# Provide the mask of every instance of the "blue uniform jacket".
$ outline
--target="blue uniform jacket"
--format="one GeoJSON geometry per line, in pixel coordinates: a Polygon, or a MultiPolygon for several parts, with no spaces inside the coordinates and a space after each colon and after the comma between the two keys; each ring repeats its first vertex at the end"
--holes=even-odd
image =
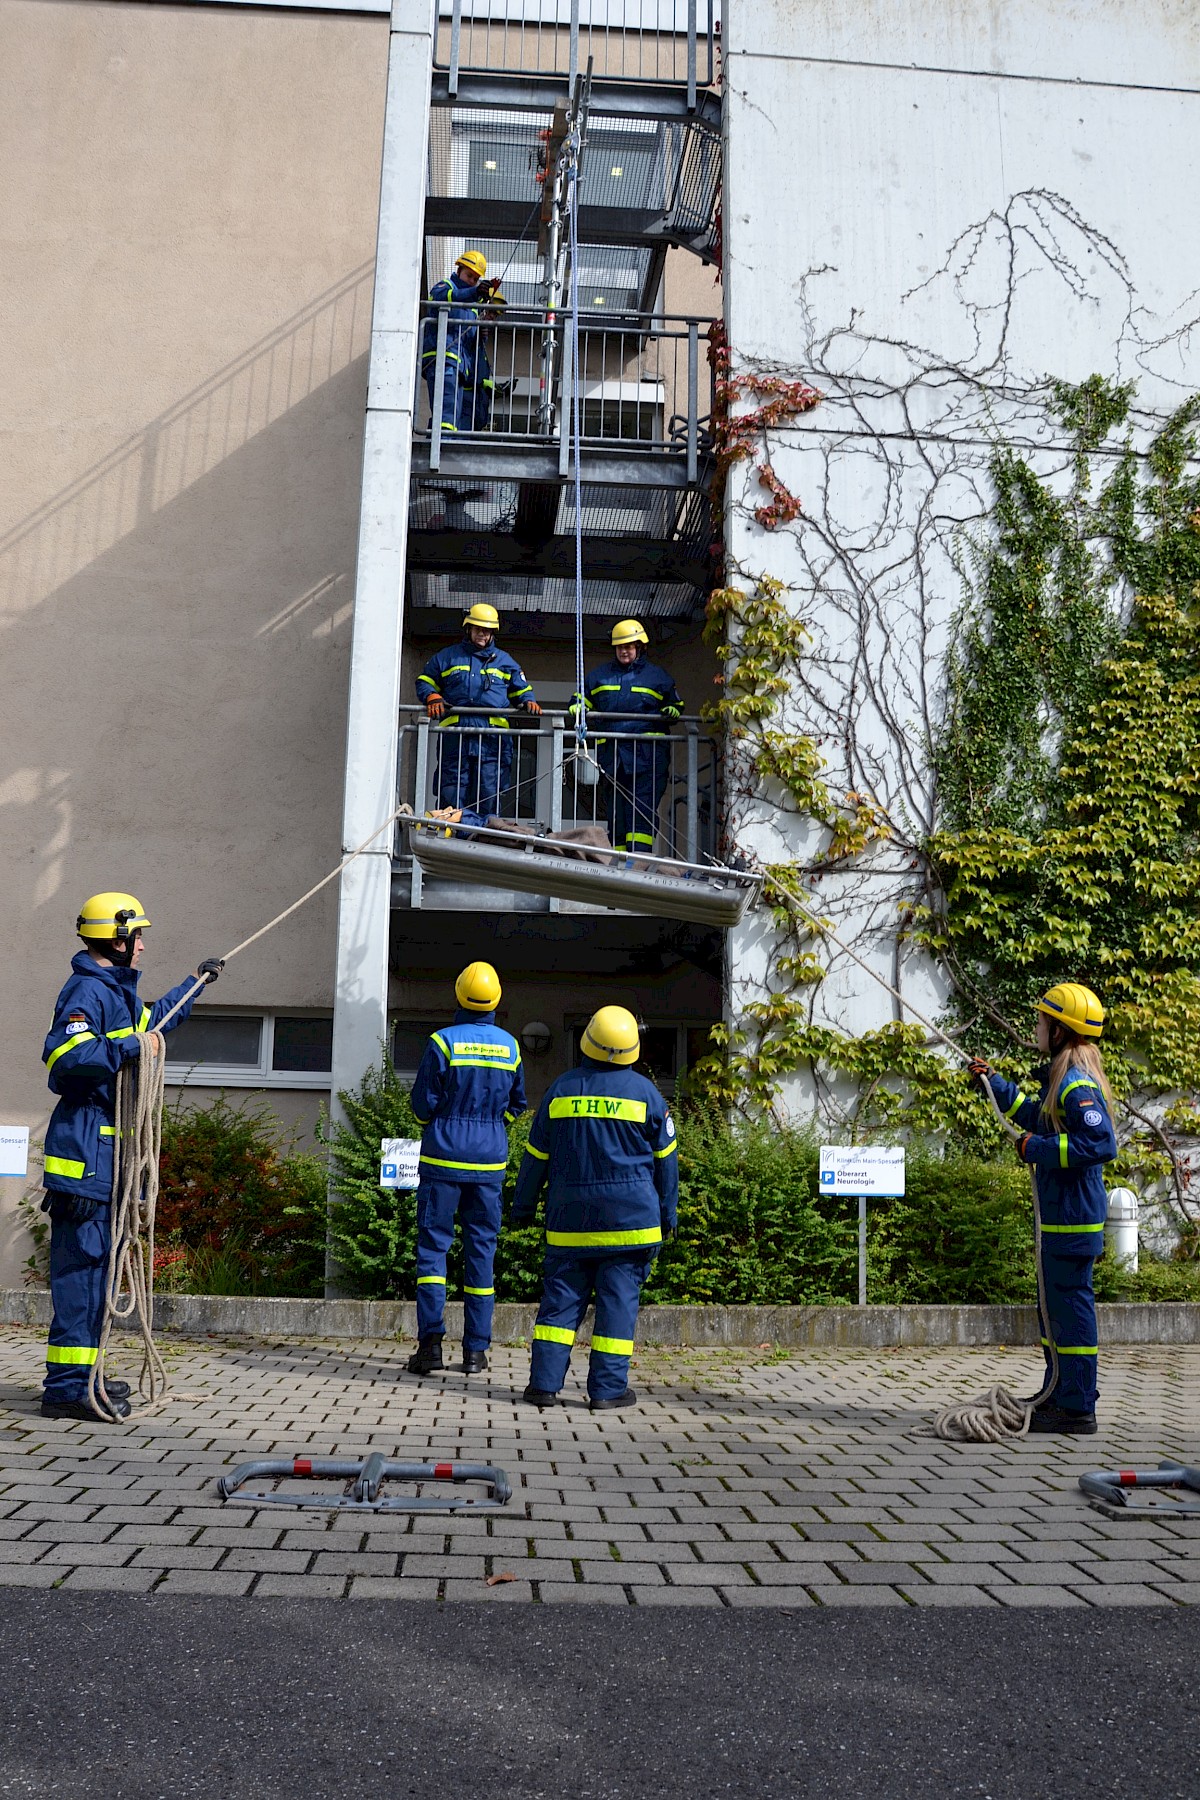
{"type": "MultiPolygon", "coordinates": [[[[45,1147],[45,1187],[95,1200],[111,1200],[116,1075],[122,1063],[138,1052],[134,1033],[152,1030],[194,982],[191,976],[147,1007],[138,998],[138,972],[129,968],[99,966],[86,950],[73,957],[72,974],[60,993],[42,1054],[51,1091],[61,1096],[48,1125],[45,1147]]],[[[193,1002],[189,1000],[167,1027],[170,1031],[190,1014],[193,1002]]]]}
{"type": "Polygon", "coordinates": [[[627,1068],[605,1066],[589,1061],[553,1082],[536,1113],[518,1178],[512,1216],[514,1224],[533,1220],[542,1186],[547,1184],[546,1245],[588,1252],[622,1252],[661,1245],[664,1230],[675,1229],[678,1191],[677,1143],[674,1125],[660,1092],[649,1080],[627,1068]]]}
{"type": "Polygon", "coordinates": [[[1044,1072],[1037,1099],[1027,1097],[1016,1085],[995,1074],[989,1078],[999,1107],[1016,1126],[1032,1134],[1024,1148],[1024,1161],[1035,1164],[1046,1251],[1095,1256],[1101,1253],[1108,1200],[1101,1168],[1117,1155],[1116,1136],[1101,1086],[1085,1069],[1070,1066],[1058,1089],[1059,1109],[1066,1129],[1056,1133],[1043,1109],[1048,1094],[1044,1072]]]}
{"type": "MultiPolygon", "coordinates": [[[[476,350],[478,327],[478,307],[484,297],[478,284],[465,288],[453,275],[430,288],[429,302],[453,302],[448,310],[446,361],[469,365],[476,350]]],[[[436,352],[439,309],[426,308],[422,333],[422,362],[426,371],[432,370],[436,352]]]]}
{"type": "Polygon", "coordinates": [[[583,692],[585,706],[590,711],[626,713],[647,715],[645,722],[640,719],[618,720],[608,727],[613,733],[645,733],[667,735],[653,731],[653,721],[673,721],[682,714],[683,705],[672,678],[667,672],[641,656],[627,669],[614,659],[587,677],[583,692]]]}
{"type": "MultiPolygon", "coordinates": [[[[451,710],[440,723],[444,725],[480,726],[484,721],[468,718],[460,721],[453,713],[455,707],[486,707],[503,708],[522,705],[534,698],[534,690],[514,658],[494,644],[482,651],[465,639],[458,644],[435,653],[428,661],[416,684],[418,697],[423,705],[434,694],[440,695],[451,710]]],[[[506,728],[507,720],[497,716],[486,723],[506,728]]]]}
{"type": "Polygon", "coordinates": [[[410,1094],[414,1113],[423,1128],[420,1159],[423,1173],[435,1179],[471,1181],[503,1175],[508,1154],[506,1125],[527,1108],[519,1048],[514,1037],[494,1024],[495,1014],[458,1010],[454,1023],[431,1034],[410,1094]]]}

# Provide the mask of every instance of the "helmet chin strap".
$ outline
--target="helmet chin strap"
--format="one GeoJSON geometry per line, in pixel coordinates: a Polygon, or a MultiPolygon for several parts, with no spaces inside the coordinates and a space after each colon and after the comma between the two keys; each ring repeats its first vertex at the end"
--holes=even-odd
{"type": "Polygon", "coordinates": [[[130,967],[140,933],[137,929],[131,933],[128,927],[128,920],[136,915],[126,910],[116,912],[117,933],[108,947],[108,955],[111,962],[117,967],[130,967]]]}

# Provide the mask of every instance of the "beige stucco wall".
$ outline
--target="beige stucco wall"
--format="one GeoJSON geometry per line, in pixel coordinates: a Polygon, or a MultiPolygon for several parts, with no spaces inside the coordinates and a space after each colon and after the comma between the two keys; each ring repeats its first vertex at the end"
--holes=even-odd
{"type": "MultiPolygon", "coordinates": [[[[79,901],[96,888],[131,887],[155,918],[143,982],[150,995],[249,933],[330,867],[338,855],[347,659],[387,43],[386,17],[59,0],[0,0],[0,258],[5,328],[0,338],[0,655],[4,758],[0,773],[0,896],[9,925],[0,1060],[0,1122],[42,1125],[49,1107],[39,1055],[53,997],[66,973],[79,901]]],[[[334,890],[230,968],[217,992],[225,1005],[331,1006],[335,915],[334,890]]],[[[6,1182],[0,1231],[0,1285],[16,1278],[13,1211],[21,1184],[6,1182]]]]}

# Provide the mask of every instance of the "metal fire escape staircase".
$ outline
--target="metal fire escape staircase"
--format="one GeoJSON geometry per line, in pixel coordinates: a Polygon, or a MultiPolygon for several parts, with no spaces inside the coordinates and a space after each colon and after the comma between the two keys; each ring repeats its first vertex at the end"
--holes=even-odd
{"type": "Polygon", "coordinates": [[[704,320],[663,318],[656,310],[668,248],[681,247],[708,262],[715,257],[720,173],[720,114],[711,0],[572,0],[454,0],[435,47],[425,215],[426,289],[447,273],[464,244],[482,249],[502,281],[508,308],[487,338],[497,387],[486,429],[443,429],[442,411],[421,398],[413,449],[407,557],[409,607],[457,615],[475,599],[487,599],[506,612],[569,613],[574,605],[574,513],[569,479],[568,424],[573,383],[580,384],[584,424],[581,457],[585,603],[589,616],[691,617],[701,608],[708,577],[711,384],[704,320]],[[571,271],[584,317],[578,368],[572,368],[554,236],[553,170],[557,148],[584,75],[590,75],[578,198],[579,268],[571,271]]]}

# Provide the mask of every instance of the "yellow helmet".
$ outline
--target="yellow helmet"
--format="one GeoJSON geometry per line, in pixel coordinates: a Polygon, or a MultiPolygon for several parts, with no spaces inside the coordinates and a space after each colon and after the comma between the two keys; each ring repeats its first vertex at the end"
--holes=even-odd
{"type": "Polygon", "coordinates": [[[1037,1003],[1037,1010],[1062,1024],[1075,1035],[1084,1038],[1099,1038],[1102,1034],[1105,1010],[1093,991],[1078,983],[1062,983],[1051,988],[1037,1003]]]}
{"type": "Polygon", "coordinates": [[[649,645],[649,639],[640,621],[631,618],[620,621],[614,626],[611,636],[611,644],[614,648],[623,645],[638,642],[649,645]]]}
{"type": "Polygon", "coordinates": [[[455,268],[466,266],[481,280],[487,273],[487,261],[483,253],[477,250],[465,250],[456,260],[455,268]]]}
{"type": "Polygon", "coordinates": [[[583,1053],[593,1060],[611,1065],[629,1065],[636,1061],[640,1053],[640,1036],[638,1024],[632,1013],[620,1006],[610,1005],[601,1008],[595,1013],[584,1030],[581,1042],[583,1053]]]}
{"type": "Polygon", "coordinates": [[[495,632],[500,629],[500,618],[496,609],[488,603],[474,603],[463,619],[463,625],[468,627],[473,626],[495,632]]]}
{"type": "Polygon", "coordinates": [[[455,984],[455,995],[460,1007],[479,1012],[494,1011],[500,1000],[502,991],[497,973],[492,965],[484,961],[474,961],[459,974],[455,984]]]}
{"type": "Polygon", "coordinates": [[[126,937],[132,930],[149,927],[151,923],[137,898],[127,892],[107,891],[93,895],[85,901],[76,921],[76,932],[86,940],[107,941],[126,937]]]}

